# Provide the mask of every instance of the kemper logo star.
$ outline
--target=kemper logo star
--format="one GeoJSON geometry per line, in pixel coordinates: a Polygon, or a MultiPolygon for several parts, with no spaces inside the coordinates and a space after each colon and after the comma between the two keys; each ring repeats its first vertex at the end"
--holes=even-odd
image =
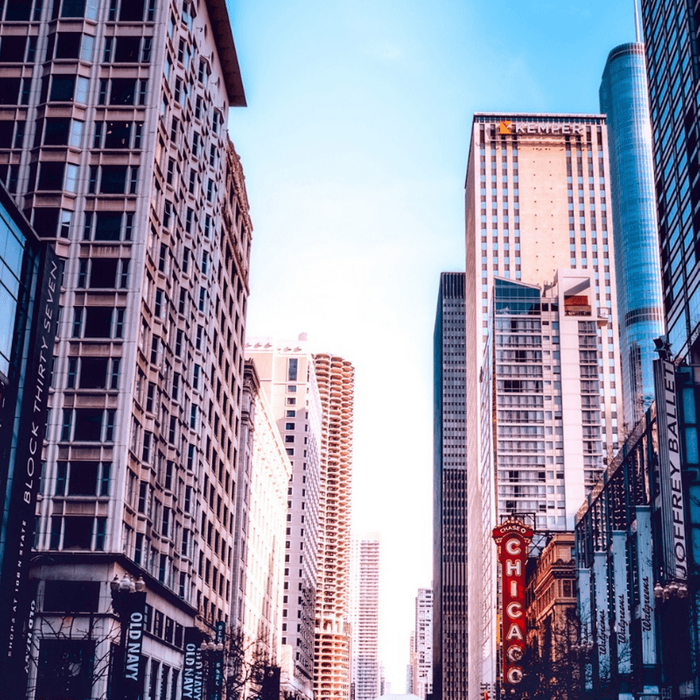
{"type": "Polygon", "coordinates": [[[502,120],[499,123],[499,133],[502,135],[537,134],[567,135],[584,133],[584,127],[582,124],[543,122],[517,122],[502,120]]]}

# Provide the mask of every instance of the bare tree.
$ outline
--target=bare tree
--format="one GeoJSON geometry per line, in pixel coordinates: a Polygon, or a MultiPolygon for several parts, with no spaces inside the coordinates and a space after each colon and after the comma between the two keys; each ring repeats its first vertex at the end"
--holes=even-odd
{"type": "Polygon", "coordinates": [[[253,699],[268,700],[276,700],[279,696],[279,667],[274,664],[269,654],[269,645],[262,639],[249,639],[243,630],[239,628],[230,628],[227,635],[224,652],[224,680],[225,696],[227,700],[249,700],[253,699]]]}
{"type": "Polygon", "coordinates": [[[28,640],[30,663],[27,697],[45,700],[66,700],[78,697],[88,697],[94,700],[105,700],[108,696],[108,681],[110,674],[114,645],[118,643],[119,635],[118,626],[109,625],[108,616],[99,614],[81,615],[59,615],[53,614],[37,614],[28,640]],[[104,634],[105,624],[110,631],[104,634]]]}

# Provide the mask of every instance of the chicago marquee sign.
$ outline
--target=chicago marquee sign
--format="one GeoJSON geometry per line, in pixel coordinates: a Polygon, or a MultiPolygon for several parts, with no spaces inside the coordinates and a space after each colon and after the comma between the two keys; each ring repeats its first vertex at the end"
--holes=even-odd
{"type": "Polygon", "coordinates": [[[501,637],[503,668],[503,683],[514,685],[521,683],[523,677],[522,660],[525,650],[526,625],[525,602],[525,567],[528,555],[528,546],[533,536],[533,531],[522,522],[514,518],[510,518],[493,530],[492,535],[498,549],[498,559],[501,567],[502,595],[502,632],[501,637]]]}

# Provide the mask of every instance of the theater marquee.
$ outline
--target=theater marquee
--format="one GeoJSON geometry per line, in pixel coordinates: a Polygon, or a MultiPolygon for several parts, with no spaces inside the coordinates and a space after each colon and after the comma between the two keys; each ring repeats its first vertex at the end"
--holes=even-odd
{"type": "Polygon", "coordinates": [[[508,519],[493,530],[493,537],[498,548],[498,558],[501,569],[502,591],[502,633],[501,637],[503,666],[503,683],[515,685],[519,684],[523,677],[522,660],[525,650],[526,625],[525,602],[525,568],[528,555],[528,546],[533,536],[533,531],[518,519],[508,519]]]}

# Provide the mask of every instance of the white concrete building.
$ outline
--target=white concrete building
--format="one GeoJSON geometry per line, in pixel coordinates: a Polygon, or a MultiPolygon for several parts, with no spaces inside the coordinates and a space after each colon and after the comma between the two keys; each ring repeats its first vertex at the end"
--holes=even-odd
{"type": "Polygon", "coordinates": [[[321,453],[323,415],[314,363],[304,336],[291,342],[278,342],[268,338],[248,340],[245,356],[254,361],[262,386],[293,469],[287,488],[287,502],[281,636],[282,648],[282,687],[295,700],[311,700],[313,696],[315,625],[319,539],[319,517],[321,453]]]}
{"type": "MultiPolygon", "coordinates": [[[[240,476],[236,502],[236,522],[240,524],[234,552],[233,574],[235,581],[231,615],[232,625],[242,633],[247,664],[262,661],[271,666],[279,665],[281,656],[282,600],[284,573],[285,539],[288,485],[292,470],[283,440],[279,433],[266,397],[261,388],[254,361],[245,360],[240,447],[240,476]]],[[[253,692],[259,690],[250,684],[246,691],[253,692]]]]}
{"type": "Polygon", "coordinates": [[[352,638],[352,680],[355,700],[373,700],[380,695],[379,628],[380,542],[378,536],[373,535],[366,538],[353,538],[352,546],[350,597],[350,618],[352,638]]]}
{"type": "Polygon", "coordinates": [[[433,642],[433,589],[419,589],[415,602],[415,625],[412,637],[411,660],[411,692],[424,700],[433,692],[432,646],[433,642]]]}

